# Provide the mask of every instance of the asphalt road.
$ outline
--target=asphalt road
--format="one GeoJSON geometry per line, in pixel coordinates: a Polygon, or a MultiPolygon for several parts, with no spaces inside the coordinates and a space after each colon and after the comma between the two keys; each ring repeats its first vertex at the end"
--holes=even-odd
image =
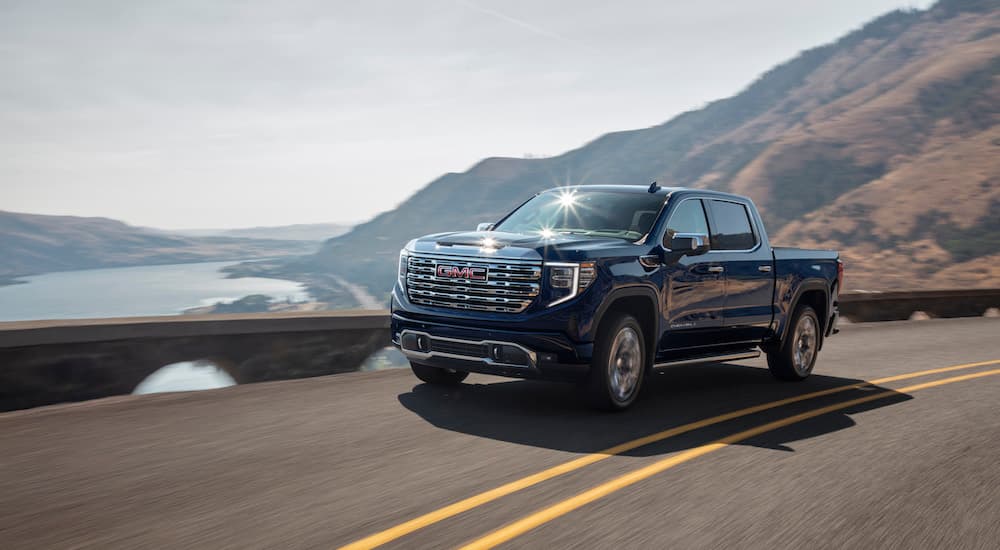
{"type": "Polygon", "coordinates": [[[997,548],[1000,536],[1000,319],[983,318],[851,325],[825,345],[814,375],[804,383],[774,382],[760,360],[736,364],[678,367],[655,377],[639,403],[624,414],[590,412],[569,386],[472,375],[463,387],[445,390],[421,385],[407,370],[361,373],[189,393],[126,397],[0,414],[0,548],[333,548],[361,540],[363,546],[385,541],[388,549],[454,547],[477,541],[506,547],[591,548],[858,548],[997,548]],[[653,433],[657,435],[610,452],[606,449],[653,433]],[[856,388],[836,389],[890,377],[902,377],[856,388]],[[932,368],[936,373],[905,377],[932,368]]]}

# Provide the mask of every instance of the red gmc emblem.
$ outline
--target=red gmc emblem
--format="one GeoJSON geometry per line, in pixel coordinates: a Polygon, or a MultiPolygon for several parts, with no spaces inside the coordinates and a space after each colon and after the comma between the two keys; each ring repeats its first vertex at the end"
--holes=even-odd
{"type": "Polygon", "coordinates": [[[437,277],[454,278],[483,281],[487,280],[488,268],[463,266],[443,265],[438,265],[436,271],[437,277]]]}

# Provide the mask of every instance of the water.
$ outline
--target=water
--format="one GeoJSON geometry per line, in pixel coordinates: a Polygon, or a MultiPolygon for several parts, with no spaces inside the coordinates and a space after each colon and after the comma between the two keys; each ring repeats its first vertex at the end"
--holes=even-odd
{"type": "Polygon", "coordinates": [[[298,302],[308,298],[303,285],[292,281],[260,278],[226,279],[220,268],[237,262],[196,263],[100,269],[51,273],[23,278],[28,283],[0,287],[0,321],[163,315],[179,314],[188,308],[213,304],[220,301],[231,301],[253,294],[263,294],[279,300],[289,298],[298,302]]]}
{"type": "Polygon", "coordinates": [[[232,386],[236,384],[232,377],[209,362],[197,361],[199,362],[185,362],[168,365],[161,368],[149,376],[136,387],[133,393],[139,394],[210,389],[232,386]]]}
{"type": "MultiPolygon", "coordinates": [[[[263,294],[278,300],[289,298],[295,301],[308,300],[304,285],[290,281],[260,278],[226,279],[220,268],[237,262],[209,262],[87,270],[53,273],[23,278],[27,283],[0,287],[0,321],[143,316],[180,314],[187,308],[210,305],[220,301],[231,301],[253,294],[263,294]]],[[[166,366],[149,377],[137,387],[135,393],[196,390],[234,385],[233,379],[210,364],[186,362],[166,366]]]]}

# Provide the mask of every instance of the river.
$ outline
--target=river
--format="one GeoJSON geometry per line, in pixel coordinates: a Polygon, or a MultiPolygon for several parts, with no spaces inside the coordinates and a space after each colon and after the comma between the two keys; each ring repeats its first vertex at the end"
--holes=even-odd
{"type": "MultiPolygon", "coordinates": [[[[237,261],[127,267],[51,273],[22,278],[26,283],[0,287],[0,321],[47,319],[118,317],[180,314],[187,308],[210,305],[220,301],[232,301],[248,295],[263,294],[280,301],[289,298],[297,302],[308,299],[304,286],[293,281],[259,278],[227,279],[220,269],[237,261]]],[[[136,389],[136,393],[203,389],[233,385],[233,379],[213,366],[190,363],[179,363],[162,369],[153,374],[136,389]]]]}
{"type": "Polygon", "coordinates": [[[134,316],[179,314],[188,308],[213,304],[219,301],[232,301],[251,294],[262,294],[278,299],[306,300],[307,294],[303,285],[293,281],[259,278],[227,279],[220,269],[234,262],[211,262],[99,269],[50,273],[23,278],[27,283],[0,287],[0,321],[134,316]]]}

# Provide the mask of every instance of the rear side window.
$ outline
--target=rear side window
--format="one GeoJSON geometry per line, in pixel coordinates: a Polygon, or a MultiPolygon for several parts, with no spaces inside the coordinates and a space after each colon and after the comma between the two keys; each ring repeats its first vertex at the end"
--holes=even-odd
{"type": "Polygon", "coordinates": [[[705,235],[709,234],[708,226],[701,200],[694,199],[683,201],[671,214],[667,224],[667,228],[664,238],[664,245],[669,248],[669,243],[675,233],[693,233],[705,235]]]}
{"type": "Polygon", "coordinates": [[[752,227],[747,209],[744,204],[724,201],[708,200],[711,211],[713,224],[711,238],[711,249],[716,250],[745,250],[753,248],[756,243],[756,239],[752,227]]]}

